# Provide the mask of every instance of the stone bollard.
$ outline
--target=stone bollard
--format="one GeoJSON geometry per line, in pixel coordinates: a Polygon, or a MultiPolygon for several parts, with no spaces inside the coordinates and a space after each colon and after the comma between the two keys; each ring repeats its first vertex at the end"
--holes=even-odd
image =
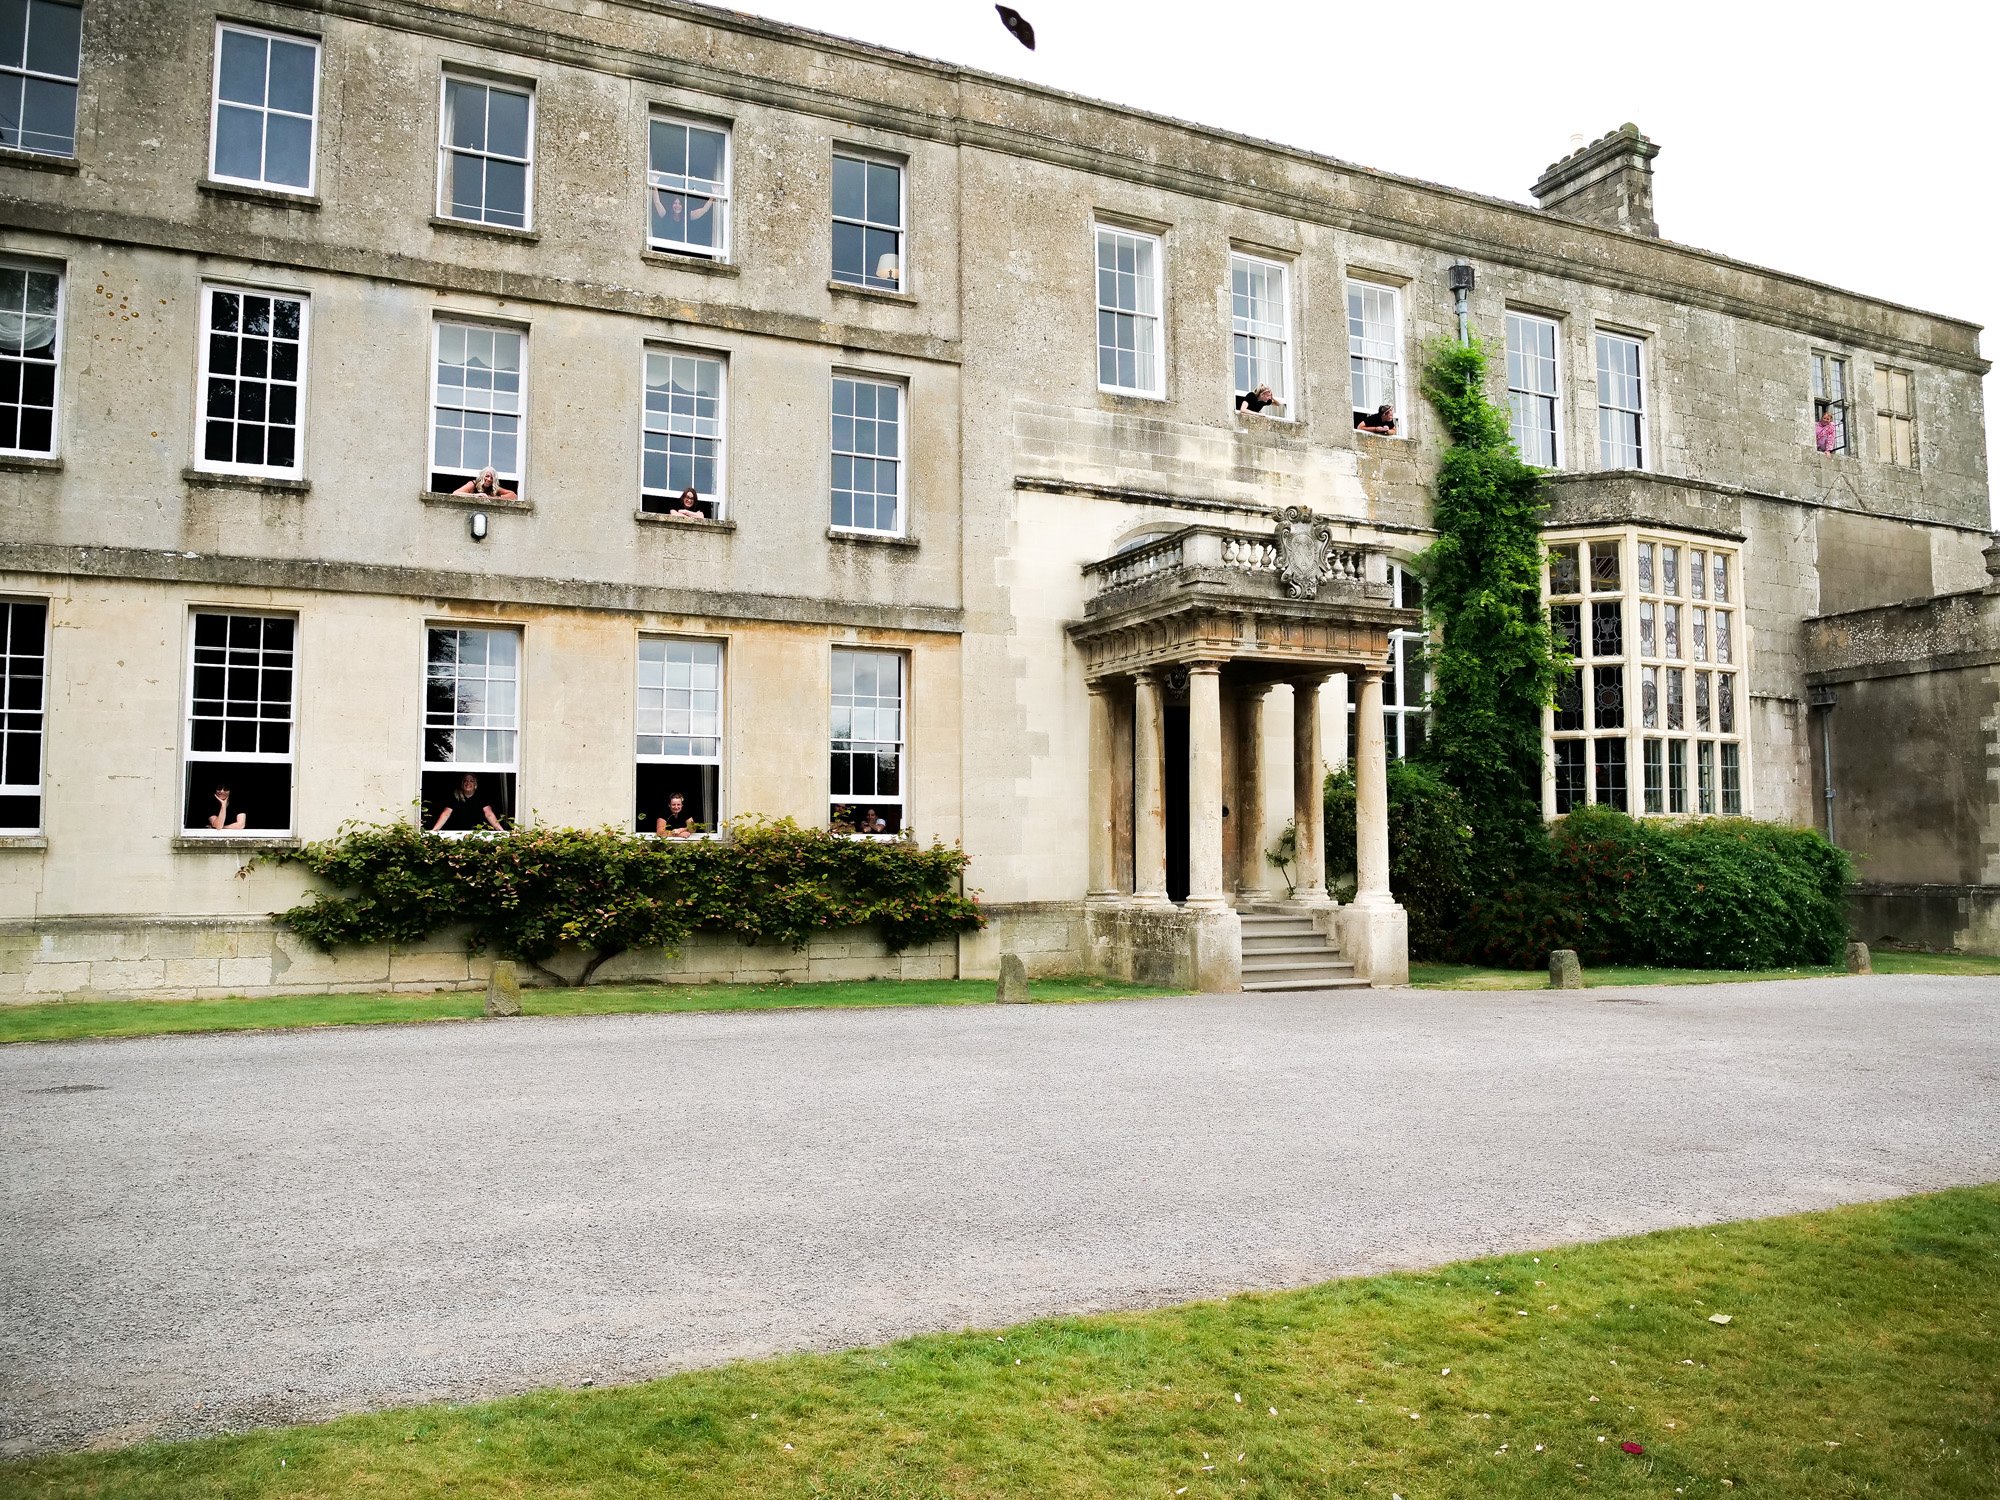
{"type": "Polygon", "coordinates": [[[996,997],[996,1003],[1028,1003],[1030,999],[1025,964],[1018,955],[1010,952],[1002,954],[996,997]]]}
{"type": "Polygon", "coordinates": [[[1577,952],[1568,948],[1552,951],[1549,961],[1549,989],[1580,989],[1584,987],[1584,980],[1577,952]]]}
{"type": "Polygon", "coordinates": [[[496,961],[493,965],[486,996],[485,1013],[488,1017],[513,1017],[521,1015],[521,991],[515,964],[509,961],[496,961]]]}
{"type": "Polygon", "coordinates": [[[1851,941],[1846,944],[1845,955],[1846,969],[1851,974],[1872,974],[1872,961],[1869,949],[1865,942],[1851,941]]]}

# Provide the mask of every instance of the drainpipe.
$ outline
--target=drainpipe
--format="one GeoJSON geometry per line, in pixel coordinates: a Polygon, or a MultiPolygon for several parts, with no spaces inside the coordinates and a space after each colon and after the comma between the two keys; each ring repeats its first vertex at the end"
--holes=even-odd
{"type": "Polygon", "coordinates": [[[1448,284],[1454,295],[1458,334],[1460,344],[1470,344],[1468,296],[1475,283],[1474,267],[1464,259],[1459,259],[1448,269],[1448,284]]]}
{"type": "Polygon", "coordinates": [[[1822,745],[1826,835],[1829,843],[1836,843],[1835,832],[1834,791],[1832,772],[1831,737],[1831,715],[1836,702],[1834,688],[1829,685],[1808,687],[1808,707],[1822,710],[1820,717],[1822,745]]]}

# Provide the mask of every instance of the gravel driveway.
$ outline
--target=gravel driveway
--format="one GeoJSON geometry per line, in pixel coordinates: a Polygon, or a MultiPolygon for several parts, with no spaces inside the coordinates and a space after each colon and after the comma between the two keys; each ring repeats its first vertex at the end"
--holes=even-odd
{"type": "Polygon", "coordinates": [[[1877,978],[1572,993],[1383,992],[1037,1006],[551,1019],[0,1048],[0,1453],[182,1434],[590,1379],[603,1383],[778,1350],[834,1347],[1053,1312],[1155,1303],[1669,1226],[1791,1211],[2000,1177],[2000,979],[1877,978]]]}

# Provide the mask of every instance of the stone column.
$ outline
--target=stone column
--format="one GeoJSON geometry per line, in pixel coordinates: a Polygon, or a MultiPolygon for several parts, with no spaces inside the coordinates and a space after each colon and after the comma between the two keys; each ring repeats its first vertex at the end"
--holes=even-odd
{"type": "Polygon", "coordinates": [[[1094,681],[1087,684],[1089,699],[1088,789],[1089,801],[1089,898],[1101,900],[1117,896],[1114,842],[1113,763],[1115,751],[1110,683],[1094,681]]]}
{"type": "Polygon", "coordinates": [[[1236,811],[1239,851],[1238,886],[1239,906],[1269,897],[1263,842],[1263,826],[1265,802],[1265,771],[1263,749],[1264,707],[1270,683],[1250,683],[1240,688],[1240,743],[1238,752],[1240,803],[1236,811]]]}
{"type": "Polygon", "coordinates": [[[1385,906],[1394,904],[1390,888],[1385,726],[1383,716],[1384,670],[1374,668],[1363,673],[1357,707],[1354,755],[1357,839],[1356,860],[1357,883],[1356,906],[1385,906]]]}
{"type": "Polygon", "coordinates": [[[1206,661],[1189,665],[1189,890],[1187,906],[1216,908],[1228,905],[1223,886],[1222,815],[1223,798],[1220,664],[1206,661]]]}
{"type": "Polygon", "coordinates": [[[1167,903],[1163,785],[1164,729],[1163,706],[1160,678],[1154,670],[1138,672],[1135,681],[1134,743],[1134,900],[1162,904],[1167,903]]]}
{"type": "Polygon", "coordinates": [[[1320,695],[1325,676],[1311,676],[1293,680],[1294,731],[1293,738],[1293,819],[1296,833],[1297,871],[1294,899],[1310,905],[1326,905],[1324,844],[1324,769],[1320,709],[1320,695]]]}

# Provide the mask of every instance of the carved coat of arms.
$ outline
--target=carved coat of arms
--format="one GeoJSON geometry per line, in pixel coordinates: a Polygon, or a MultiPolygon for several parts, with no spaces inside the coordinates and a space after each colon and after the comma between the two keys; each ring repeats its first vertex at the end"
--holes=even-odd
{"type": "Polygon", "coordinates": [[[1284,509],[1274,535],[1277,575],[1286,593],[1295,598],[1317,597],[1327,565],[1332,542],[1331,527],[1305,507],[1291,506],[1284,509]]]}

